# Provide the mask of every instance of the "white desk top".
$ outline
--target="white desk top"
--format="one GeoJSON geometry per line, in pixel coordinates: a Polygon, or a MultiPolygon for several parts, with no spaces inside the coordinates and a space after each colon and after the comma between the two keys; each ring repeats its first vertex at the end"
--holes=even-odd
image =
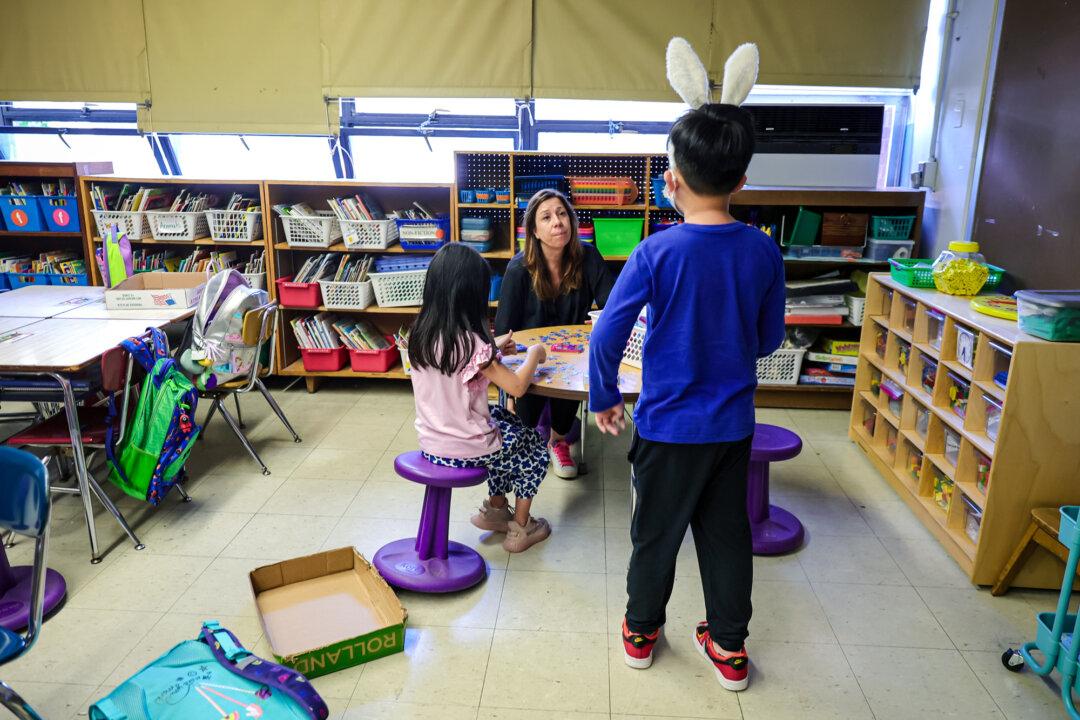
{"type": "Polygon", "coordinates": [[[105,288],[85,286],[27,286],[0,294],[0,317],[48,318],[96,301],[103,301],[105,288]]]}
{"type": "Polygon", "coordinates": [[[103,297],[92,302],[75,306],[60,313],[54,317],[66,319],[111,320],[159,320],[172,321],[184,319],[193,315],[195,311],[195,307],[189,308],[160,307],[137,309],[113,310],[107,308],[103,297]]]}
{"type": "Polygon", "coordinates": [[[9,331],[24,327],[40,321],[38,318],[20,317],[4,317],[0,316],[0,338],[9,331]]]}
{"type": "Polygon", "coordinates": [[[40,371],[63,372],[74,372],[82,370],[94,363],[101,355],[127,338],[143,334],[148,326],[159,327],[168,323],[166,319],[134,320],[103,320],[51,318],[25,325],[0,335],[0,372],[40,371]]]}

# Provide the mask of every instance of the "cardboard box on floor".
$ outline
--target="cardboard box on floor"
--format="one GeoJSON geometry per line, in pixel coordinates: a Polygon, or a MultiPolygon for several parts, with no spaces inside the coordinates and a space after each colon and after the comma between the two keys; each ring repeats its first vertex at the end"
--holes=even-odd
{"type": "Polygon", "coordinates": [[[388,655],[403,651],[406,611],[393,591],[370,563],[351,546],[257,568],[249,576],[260,619],[276,661],[294,669],[310,679],[388,655]]]}
{"type": "Polygon", "coordinates": [[[208,278],[205,273],[191,272],[187,273],[175,272],[144,272],[131,277],[104,292],[106,307],[110,309],[133,309],[166,307],[179,308],[189,308],[195,306],[201,298],[208,278]]]}

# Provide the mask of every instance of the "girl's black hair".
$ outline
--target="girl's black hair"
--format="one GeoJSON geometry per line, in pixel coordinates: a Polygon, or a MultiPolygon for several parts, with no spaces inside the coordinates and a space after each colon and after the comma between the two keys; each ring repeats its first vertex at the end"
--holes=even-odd
{"type": "Polygon", "coordinates": [[[418,368],[433,368],[448,376],[455,374],[466,364],[476,349],[472,335],[479,335],[491,345],[493,358],[496,350],[488,322],[488,302],[491,280],[490,267],[477,251],[461,243],[448,243],[436,253],[429,266],[426,277],[421,311],[409,334],[408,351],[411,364],[418,368]]]}

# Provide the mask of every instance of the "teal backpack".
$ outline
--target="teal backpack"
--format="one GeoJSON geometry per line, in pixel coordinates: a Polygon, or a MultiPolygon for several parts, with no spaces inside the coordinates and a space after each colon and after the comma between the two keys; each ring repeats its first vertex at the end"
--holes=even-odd
{"type": "Polygon", "coordinates": [[[199,392],[169,355],[167,339],[158,328],[149,328],[148,340],[138,337],[125,340],[121,345],[147,372],[133,416],[127,421],[126,430],[118,449],[113,436],[118,414],[114,397],[109,397],[106,444],[106,455],[111,465],[110,480],[129,495],[154,505],[158,504],[180,478],[185,462],[201,429],[194,421],[199,392]]]}
{"type": "Polygon", "coordinates": [[[202,626],[199,639],[182,642],[148,665],[89,708],[89,720],[247,720],[252,718],[266,720],[324,720],[330,715],[326,704],[304,676],[290,669],[254,656],[243,647],[232,633],[211,620],[202,626]]]}

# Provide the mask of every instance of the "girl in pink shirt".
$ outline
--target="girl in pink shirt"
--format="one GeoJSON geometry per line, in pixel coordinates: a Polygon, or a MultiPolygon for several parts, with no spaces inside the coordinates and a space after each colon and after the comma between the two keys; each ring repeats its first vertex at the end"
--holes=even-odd
{"type": "Polygon", "coordinates": [[[515,374],[500,362],[499,347],[515,348],[510,332],[497,341],[491,337],[487,315],[490,280],[489,265],[475,250],[453,242],[442,247],[433,258],[426,276],[422,308],[409,336],[409,355],[416,410],[415,424],[423,457],[435,464],[452,467],[486,467],[490,495],[470,521],[481,530],[507,533],[502,546],[509,552],[520,552],[549,536],[551,527],[545,519],[530,517],[531,502],[547,469],[549,459],[545,444],[539,434],[501,406],[488,404],[488,387],[491,382],[516,398],[527,392],[538,364],[547,358],[543,344],[529,347],[525,361],[515,374]],[[513,490],[516,504],[512,512],[505,496],[513,490]]]}

